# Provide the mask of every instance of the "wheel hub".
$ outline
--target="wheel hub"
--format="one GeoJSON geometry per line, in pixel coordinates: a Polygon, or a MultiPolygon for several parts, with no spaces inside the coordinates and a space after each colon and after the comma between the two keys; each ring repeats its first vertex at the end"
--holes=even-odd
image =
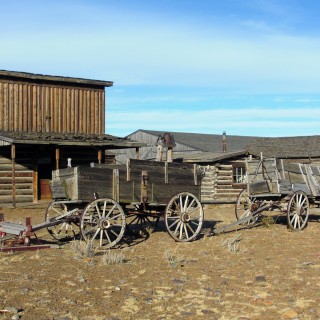
{"type": "Polygon", "coordinates": [[[106,229],[110,228],[110,221],[107,219],[100,219],[99,223],[99,227],[102,229],[106,229]]]}
{"type": "Polygon", "coordinates": [[[182,213],[181,217],[181,221],[185,223],[189,221],[190,221],[190,215],[189,214],[185,212],[186,213],[182,213]]]}

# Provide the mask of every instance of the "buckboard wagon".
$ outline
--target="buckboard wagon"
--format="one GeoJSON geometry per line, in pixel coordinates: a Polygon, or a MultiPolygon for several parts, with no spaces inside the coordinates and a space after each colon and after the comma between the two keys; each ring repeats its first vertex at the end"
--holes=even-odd
{"type": "Polygon", "coordinates": [[[288,227],[293,230],[301,230],[306,227],[311,206],[319,206],[320,200],[320,165],[310,164],[294,163],[284,159],[271,158],[259,160],[251,160],[246,162],[248,187],[241,191],[238,197],[235,208],[235,214],[238,221],[234,224],[254,224],[263,211],[278,210],[286,214],[288,227]]]}
{"type": "Polygon", "coordinates": [[[160,217],[164,217],[165,225],[168,232],[174,240],[184,242],[194,240],[200,233],[204,217],[202,205],[199,199],[202,173],[197,165],[176,163],[143,161],[130,159],[126,165],[93,164],[89,167],[83,166],[54,170],[51,185],[53,201],[46,210],[46,221],[50,223],[57,221],[57,225],[50,225],[47,230],[54,238],[62,241],[74,238],[80,235],[87,241],[93,241],[98,248],[105,249],[112,247],[121,240],[126,230],[133,234],[143,235],[150,232],[156,225],[160,217]]]}

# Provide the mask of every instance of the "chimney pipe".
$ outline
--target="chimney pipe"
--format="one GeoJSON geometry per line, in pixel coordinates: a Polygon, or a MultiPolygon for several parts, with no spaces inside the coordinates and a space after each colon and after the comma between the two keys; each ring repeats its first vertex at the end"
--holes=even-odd
{"type": "Polygon", "coordinates": [[[226,135],[226,131],[223,131],[223,142],[222,147],[223,153],[226,153],[227,151],[226,135]]]}

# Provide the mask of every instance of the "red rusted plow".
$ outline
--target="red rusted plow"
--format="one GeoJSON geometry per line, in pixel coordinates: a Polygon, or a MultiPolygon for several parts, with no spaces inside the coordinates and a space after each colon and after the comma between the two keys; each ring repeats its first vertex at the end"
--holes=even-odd
{"type": "Polygon", "coordinates": [[[51,248],[55,248],[60,247],[56,245],[43,243],[40,239],[38,239],[35,233],[36,231],[48,226],[48,222],[43,223],[37,225],[33,227],[31,223],[31,218],[26,218],[26,225],[4,221],[4,215],[0,213],[0,252],[20,251],[29,250],[37,250],[51,248]]]}

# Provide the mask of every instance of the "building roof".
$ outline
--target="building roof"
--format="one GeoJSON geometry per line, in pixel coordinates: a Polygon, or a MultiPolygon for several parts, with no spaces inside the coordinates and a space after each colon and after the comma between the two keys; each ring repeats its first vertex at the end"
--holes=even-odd
{"type": "Polygon", "coordinates": [[[57,76],[37,74],[22,72],[0,70],[0,79],[9,79],[21,81],[44,82],[50,83],[54,82],[62,84],[69,84],[87,86],[109,87],[113,86],[113,82],[111,81],[94,80],[88,79],[68,77],[57,76]]]}
{"type": "MultiPolygon", "coordinates": [[[[247,155],[247,150],[240,150],[242,151],[224,152],[217,153],[211,152],[193,153],[187,154],[183,154],[182,157],[184,162],[201,163],[208,163],[217,162],[223,160],[225,160],[247,155]]],[[[175,158],[179,158],[179,154],[177,153],[176,152],[175,157],[175,158]]]]}
{"type": "Polygon", "coordinates": [[[29,132],[7,131],[0,131],[0,140],[4,144],[51,144],[55,145],[90,146],[100,146],[112,149],[125,148],[134,148],[144,146],[144,144],[142,143],[131,141],[125,138],[121,138],[109,135],[86,134],[74,133],[59,133],[29,132]]]}
{"type": "Polygon", "coordinates": [[[264,157],[289,158],[311,158],[320,157],[320,136],[318,135],[316,136],[304,136],[290,137],[268,138],[256,138],[255,140],[251,141],[248,147],[249,154],[253,155],[258,156],[262,153],[264,157]]]}
{"type": "MultiPolygon", "coordinates": [[[[192,148],[195,150],[205,152],[215,152],[220,153],[223,149],[223,135],[215,134],[183,133],[185,132],[174,132],[170,131],[173,136],[176,143],[183,144],[192,148]]],[[[257,137],[245,136],[226,135],[226,142],[227,152],[240,151],[246,149],[247,145],[251,143],[257,137]]],[[[161,131],[145,130],[140,129],[140,131],[153,135],[157,137],[165,132],[161,131]]]]}

